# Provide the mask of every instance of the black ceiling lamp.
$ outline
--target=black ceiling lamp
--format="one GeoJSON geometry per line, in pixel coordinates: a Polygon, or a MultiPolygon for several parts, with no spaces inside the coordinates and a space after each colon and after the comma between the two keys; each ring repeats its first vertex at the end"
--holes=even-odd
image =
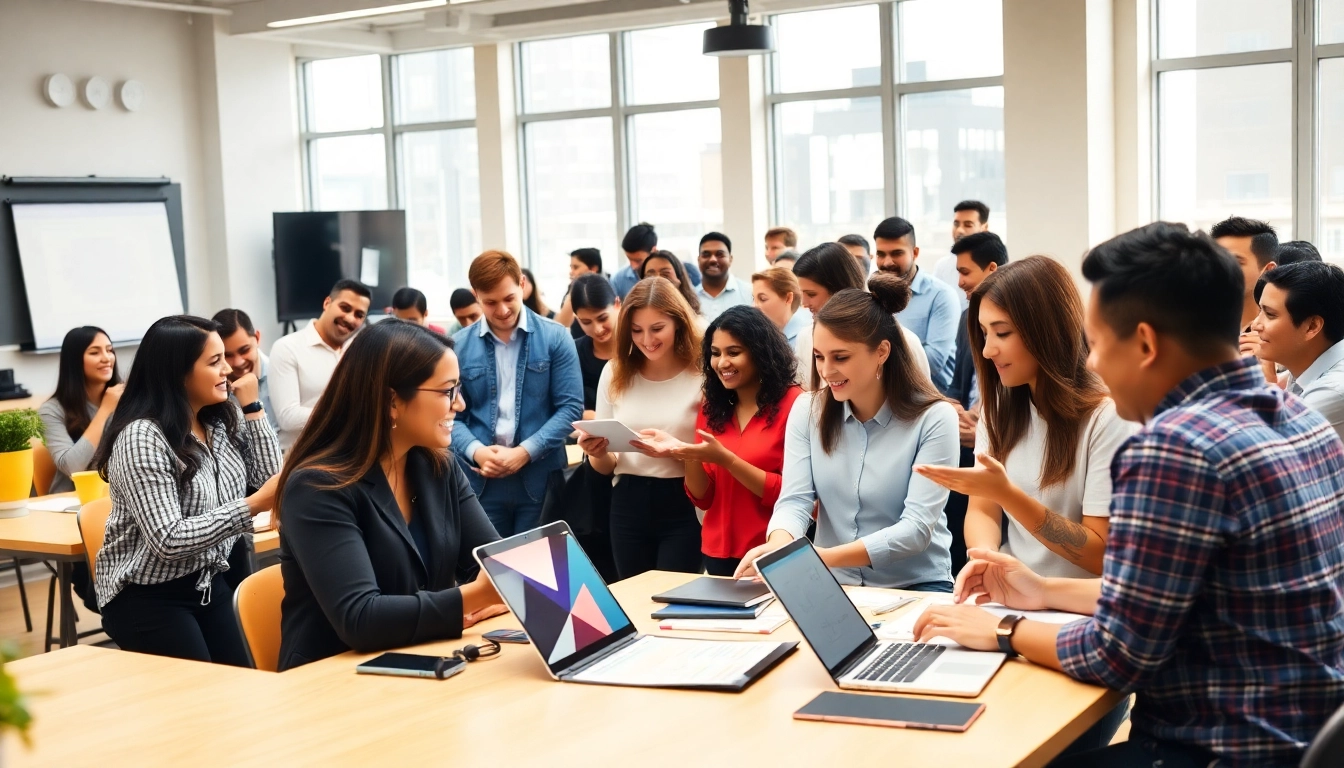
{"type": "Polygon", "coordinates": [[[772,27],[765,25],[755,25],[748,23],[748,0],[729,0],[730,22],[728,26],[718,26],[705,30],[703,40],[703,54],[724,57],[740,57],[774,52],[774,36],[772,27]]]}

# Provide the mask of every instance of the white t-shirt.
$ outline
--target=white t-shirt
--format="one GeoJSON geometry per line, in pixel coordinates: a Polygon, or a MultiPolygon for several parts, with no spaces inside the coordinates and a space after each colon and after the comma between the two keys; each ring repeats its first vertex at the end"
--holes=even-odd
{"type": "MultiPolygon", "coordinates": [[[[1110,468],[1114,455],[1122,443],[1138,429],[1138,425],[1123,420],[1117,415],[1113,401],[1107,398],[1093,412],[1078,443],[1073,474],[1065,481],[1042,490],[1039,483],[1045,453],[1046,424],[1032,405],[1028,431],[1003,462],[1009,479],[1026,493],[1053,512],[1070,521],[1081,524],[1083,517],[1108,517],[1112,491],[1110,468]]],[[[1007,541],[1001,547],[1003,552],[1013,555],[1042,577],[1097,578],[1093,574],[1051,551],[1013,517],[1004,513],[1009,520],[1007,541]]],[[[976,453],[989,453],[986,421],[982,418],[977,430],[976,453]]]]}
{"type": "MultiPolygon", "coordinates": [[[[659,429],[686,443],[696,443],[695,424],[702,401],[703,378],[698,371],[684,371],[669,380],[655,382],[637,374],[614,403],[609,396],[614,364],[607,364],[599,378],[595,410],[597,419],[616,419],[636,432],[646,429],[659,429]]],[[[635,451],[618,453],[614,475],[633,475],[662,478],[684,478],[684,465],[680,460],[651,458],[635,451]]]]}
{"type": "MultiPolygon", "coordinates": [[[[813,326],[806,329],[799,334],[796,349],[796,355],[798,359],[800,384],[804,390],[810,390],[814,364],[813,355],[813,326]]],[[[916,335],[902,325],[900,326],[904,339],[916,366],[927,378],[931,371],[926,352],[924,351],[922,343],[916,335]]]]}

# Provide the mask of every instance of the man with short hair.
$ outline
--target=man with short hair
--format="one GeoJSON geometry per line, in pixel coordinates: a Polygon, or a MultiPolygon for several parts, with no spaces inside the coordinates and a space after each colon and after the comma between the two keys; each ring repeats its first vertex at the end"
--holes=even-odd
{"type": "Polygon", "coordinates": [[[1278,246],[1278,240],[1274,228],[1266,222],[1234,216],[1215,224],[1210,231],[1210,236],[1234,257],[1243,275],[1244,283],[1244,295],[1242,303],[1241,324],[1244,333],[1249,332],[1251,323],[1259,312],[1254,296],[1254,289],[1259,276],[1276,265],[1274,261],[1278,246]]]}
{"type": "Polygon", "coordinates": [[[772,227],[765,233],[764,240],[766,261],[772,265],[777,257],[788,250],[796,249],[798,241],[796,232],[790,227],[772,227]]]}
{"type": "Polygon", "coordinates": [[[778,255],[772,265],[786,268],[791,271],[799,256],[797,252],[793,250],[787,250],[778,255]]]}
{"type": "Polygon", "coordinates": [[[701,313],[707,323],[712,321],[725,310],[733,306],[751,306],[750,288],[731,274],[732,256],[730,239],[722,233],[709,232],[700,239],[698,261],[702,276],[702,283],[695,290],[700,303],[701,313]]]}
{"type": "Polygon", "coordinates": [[[453,335],[458,331],[477,322],[482,317],[482,310],[475,296],[469,288],[459,288],[454,290],[450,296],[450,308],[455,318],[455,323],[449,328],[449,335],[453,335]]]}
{"type": "Polygon", "coordinates": [[[1344,291],[1344,270],[1335,265],[1317,261],[1306,261],[1275,267],[1261,276],[1255,288],[1255,296],[1261,311],[1251,325],[1260,338],[1259,356],[1286,367],[1289,375],[1284,387],[1291,393],[1300,397],[1325,418],[1340,436],[1344,438],[1344,291]]]}
{"type": "MultiPolygon", "coordinates": [[[[954,212],[952,234],[954,243],[970,235],[989,231],[990,208],[985,204],[977,200],[964,200],[954,205],[954,212]]],[[[933,275],[953,287],[957,287],[959,282],[956,253],[942,257],[933,267],[933,275]]],[[[961,307],[964,311],[967,306],[966,296],[959,292],[958,297],[961,307]]]]}
{"type": "Polygon", "coordinates": [[[256,376],[258,383],[258,400],[268,421],[278,434],[279,428],[270,400],[268,376],[270,364],[269,358],[261,351],[261,334],[255,327],[249,316],[241,309],[225,308],[216,313],[211,319],[221,327],[219,332],[225,348],[225,361],[231,369],[228,379],[233,382],[250,373],[256,376]]]}
{"type": "Polygon", "coordinates": [[[871,251],[868,240],[863,236],[856,234],[848,234],[840,237],[837,242],[842,245],[859,261],[864,275],[866,276],[872,273],[871,251]]]}
{"type": "Polygon", "coordinates": [[[1089,614],[1092,618],[1063,625],[994,614],[973,605],[932,606],[915,623],[916,638],[944,637],[975,650],[1004,650],[1086,682],[1137,695],[1129,741],[1054,762],[1056,768],[1131,766],[1298,766],[1306,747],[1344,701],[1344,446],[1322,418],[1299,399],[1267,385],[1255,362],[1238,355],[1243,273],[1236,261],[1203,233],[1191,233],[1182,225],[1157,222],[1093,247],[1082,263],[1082,275],[1093,284],[1084,326],[1090,349],[1088,364],[1107,385],[1120,417],[1145,425],[1117,451],[1110,468],[1114,483],[1101,579],[1044,579],[1005,553],[974,549],[956,587],[956,601],[1089,614]]]}
{"type": "Polygon", "coordinates": [[[1301,240],[1279,243],[1274,260],[1275,264],[1279,266],[1306,261],[1321,262],[1322,258],[1318,250],[1311,242],[1301,240]]]}
{"type": "Polygon", "coordinates": [[[570,263],[569,274],[570,282],[562,299],[560,308],[555,314],[554,320],[561,325],[569,327],[571,332],[571,337],[577,340],[583,337],[584,333],[573,311],[570,300],[570,289],[574,281],[585,274],[602,274],[602,260],[599,248],[585,247],[574,250],[570,254],[570,263]]]}
{"type": "Polygon", "coordinates": [[[461,389],[468,408],[455,419],[452,429],[452,447],[485,511],[499,534],[505,537],[534,528],[538,523],[550,473],[566,466],[565,438],[573,431],[571,424],[582,417],[583,387],[576,349],[567,329],[532,312],[522,302],[522,270],[515,258],[503,251],[487,251],[474,259],[469,269],[469,281],[484,313],[481,321],[453,335],[462,375],[461,389]]]}
{"type": "Polygon", "coordinates": [[[321,315],[303,328],[278,340],[273,346],[270,358],[270,392],[276,420],[279,426],[278,435],[281,448],[286,451],[291,447],[306,423],[314,406],[324,390],[348,343],[365,322],[371,299],[371,290],[358,280],[342,279],[336,282],[323,303],[321,315]]]}
{"type": "MultiPolygon", "coordinates": [[[[658,250],[658,237],[652,224],[640,223],[628,230],[622,241],[622,249],[628,261],[627,265],[618,271],[610,281],[618,297],[623,299],[639,280],[639,273],[644,260],[650,255],[658,250]]],[[[693,286],[698,286],[701,282],[701,273],[695,264],[682,260],[693,286]]]]}
{"type": "MultiPolygon", "coordinates": [[[[974,467],[976,431],[981,412],[978,383],[974,360],[977,350],[972,349],[967,326],[968,310],[963,310],[958,323],[952,383],[947,393],[958,413],[959,440],[961,444],[960,467],[974,467]]],[[[951,254],[956,264],[959,277],[958,287],[968,298],[984,279],[1008,262],[1008,252],[998,235],[987,231],[970,234],[955,241],[951,248],[951,254]]],[[[968,507],[968,496],[951,491],[945,509],[949,528],[953,534],[952,557],[952,573],[959,573],[966,562],[966,546],[964,536],[964,525],[968,507]]]]}
{"type": "Polygon", "coordinates": [[[910,282],[911,298],[906,308],[897,315],[899,322],[911,331],[920,339],[929,362],[931,379],[940,391],[946,392],[951,384],[955,351],[958,302],[954,290],[946,284],[921,271],[916,262],[919,255],[914,226],[902,217],[891,217],[880,223],[874,233],[876,263],[879,270],[896,275],[910,282]]]}

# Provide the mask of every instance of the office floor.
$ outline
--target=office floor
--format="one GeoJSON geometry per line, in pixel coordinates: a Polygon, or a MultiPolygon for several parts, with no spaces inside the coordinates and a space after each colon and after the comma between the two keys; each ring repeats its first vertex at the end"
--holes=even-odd
{"type": "MultiPolygon", "coordinates": [[[[13,643],[21,657],[43,653],[43,633],[45,629],[48,587],[48,578],[26,577],[25,583],[33,627],[31,632],[26,631],[18,586],[0,588],[0,640],[13,643]]],[[[99,626],[98,616],[91,613],[76,601],[77,629],[82,632],[99,626]]],[[[107,636],[101,633],[81,640],[81,643],[90,644],[106,641],[107,636]]]]}

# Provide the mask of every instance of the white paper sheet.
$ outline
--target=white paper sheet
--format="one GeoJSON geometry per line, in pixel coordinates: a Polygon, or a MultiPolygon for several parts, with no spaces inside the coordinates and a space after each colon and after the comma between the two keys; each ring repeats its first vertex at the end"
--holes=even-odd
{"type": "Polygon", "coordinates": [[[30,511],[64,512],[76,512],[81,507],[79,500],[74,497],[59,497],[48,499],[32,500],[28,502],[27,506],[30,511]]]}
{"type": "Polygon", "coordinates": [[[775,602],[754,619],[663,619],[659,625],[659,630],[730,632],[756,634],[769,634],[790,620],[781,603],[775,602]]]}
{"type": "Polygon", "coordinates": [[[779,647],[779,643],[732,641],[722,642],[646,636],[612,657],[590,667],[574,677],[575,681],[643,686],[733,685],[737,683],[754,667],[779,647]]]}
{"type": "MultiPolygon", "coordinates": [[[[952,595],[939,595],[923,598],[920,604],[907,608],[890,620],[883,623],[876,633],[881,640],[910,641],[914,639],[913,628],[918,619],[930,605],[949,605],[954,603],[952,595]]],[[[1020,615],[1027,619],[1061,625],[1088,618],[1084,615],[1054,611],[1026,611],[1007,608],[999,604],[988,604],[981,607],[997,616],[1002,617],[1011,614],[1020,615]]],[[[940,638],[937,643],[956,647],[956,643],[940,638]]]]}

